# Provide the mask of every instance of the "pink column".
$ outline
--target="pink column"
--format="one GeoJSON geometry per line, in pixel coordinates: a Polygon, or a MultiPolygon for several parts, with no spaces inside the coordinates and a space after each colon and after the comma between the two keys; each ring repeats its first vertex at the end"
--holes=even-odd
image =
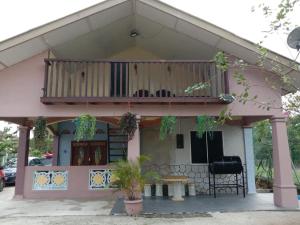
{"type": "Polygon", "coordinates": [[[55,135],[53,138],[53,149],[52,154],[53,152],[52,166],[57,166],[58,164],[59,147],[59,136],[55,135]]]}
{"type": "Polygon", "coordinates": [[[19,143],[17,155],[17,170],[16,174],[15,191],[15,197],[23,197],[24,189],[25,170],[25,166],[29,165],[28,164],[29,144],[30,127],[26,127],[20,126],[19,129],[19,143]]]}
{"type": "Polygon", "coordinates": [[[140,133],[139,124],[141,116],[137,115],[137,128],[132,139],[133,140],[128,141],[128,151],[127,156],[128,160],[134,160],[140,156],[140,133]]]}
{"type": "Polygon", "coordinates": [[[272,117],[272,130],[273,152],[274,178],[273,190],[274,192],[274,202],[276,206],[284,207],[289,208],[297,208],[298,204],[296,188],[293,181],[291,164],[291,160],[288,142],[287,130],[286,125],[286,117],[272,117]]]}

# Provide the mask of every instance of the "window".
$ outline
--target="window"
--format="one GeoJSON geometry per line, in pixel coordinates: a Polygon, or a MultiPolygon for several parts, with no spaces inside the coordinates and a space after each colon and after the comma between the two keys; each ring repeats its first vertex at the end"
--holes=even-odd
{"type": "Polygon", "coordinates": [[[191,155],[192,163],[204,163],[211,162],[219,160],[223,157],[223,145],[222,132],[220,131],[216,131],[208,133],[207,132],[200,138],[198,137],[196,132],[192,130],[191,135],[191,155]]]}
{"type": "Polygon", "coordinates": [[[107,163],[107,151],[106,142],[104,141],[83,141],[77,142],[73,141],[72,144],[72,155],[71,164],[72,166],[93,165],[106,165],[107,163]]]}

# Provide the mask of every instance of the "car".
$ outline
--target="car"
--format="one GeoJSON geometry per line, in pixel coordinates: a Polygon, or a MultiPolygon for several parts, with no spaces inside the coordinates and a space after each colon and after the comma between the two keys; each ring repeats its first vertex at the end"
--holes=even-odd
{"type": "MultiPolygon", "coordinates": [[[[17,159],[15,158],[13,158],[9,160],[4,167],[5,177],[5,184],[8,185],[13,185],[15,184],[17,168],[17,159]]],[[[39,163],[41,161],[36,162],[33,160],[36,160],[36,157],[29,157],[28,160],[28,165],[35,164],[39,163]]]]}
{"type": "Polygon", "coordinates": [[[5,179],[4,181],[5,177],[5,174],[4,169],[1,165],[0,168],[0,192],[4,190],[3,189],[5,185],[5,179]]]}
{"type": "MultiPolygon", "coordinates": [[[[5,175],[5,184],[7,185],[11,185],[15,184],[16,175],[17,169],[17,161],[15,160],[11,160],[5,165],[4,169],[5,175]]],[[[48,156],[46,157],[39,158],[33,157],[29,157],[28,160],[28,165],[31,166],[51,166],[52,164],[52,157],[48,156]]]]}
{"type": "Polygon", "coordinates": [[[16,163],[9,163],[4,166],[4,171],[5,175],[4,180],[6,185],[10,185],[15,184],[16,174],[16,163]]]}

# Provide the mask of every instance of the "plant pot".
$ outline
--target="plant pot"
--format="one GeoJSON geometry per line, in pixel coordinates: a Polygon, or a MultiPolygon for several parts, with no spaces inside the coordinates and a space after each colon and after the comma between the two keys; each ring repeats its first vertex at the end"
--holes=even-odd
{"type": "Polygon", "coordinates": [[[124,200],[125,207],[126,213],[130,216],[136,216],[140,214],[142,212],[143,208],[143,200],[141,199],[137,200],[124,200]]]}

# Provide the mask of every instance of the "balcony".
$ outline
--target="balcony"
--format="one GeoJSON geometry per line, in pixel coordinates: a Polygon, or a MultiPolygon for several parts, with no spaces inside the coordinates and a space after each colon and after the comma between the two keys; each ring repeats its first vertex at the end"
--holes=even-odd
{"type": "Polygon", "coordinates": [[[207,103],[216,104],[224,104],[228,103],[218,98],[222,94],[228,94],[228,80],[227,73],[217,69],[214,61],[201,61],[191,60],[187,61],[169,60],[131,61],[127,60],[123,61],[105,61],[107,60],[94,61],[60,60],[58,59],[45,59],[45,75],[43,92],[43,96],[40,101],[45,104],[74,104],[129,103],[144,103],[159,104],[163,103],[186,104],[203,104],[207,103]],[[185,92],[186,88],[196,83],[204,82],[208,84],[208,88],[195,91],[191,93],[185,92]]]}

